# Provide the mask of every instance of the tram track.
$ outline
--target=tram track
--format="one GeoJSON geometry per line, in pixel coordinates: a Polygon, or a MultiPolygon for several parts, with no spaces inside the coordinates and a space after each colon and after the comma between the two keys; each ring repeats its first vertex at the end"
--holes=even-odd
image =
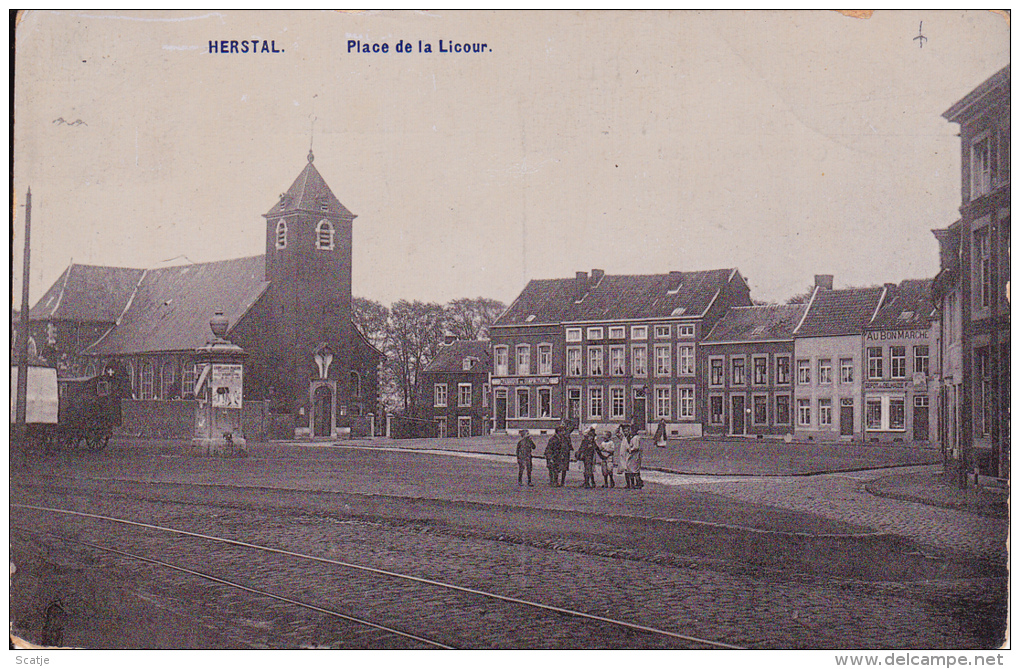
{"type": "Polygon", "coordinates": [[[14,503],[11,508],[75,520],[76,531],[85,532],[87,523],[99,523],[107,528],[95,530],[103,536],[104,542],[64,536],[60,538],[123,557],[143,562],[249,592],[254,595],[273,598],[328,615],[344,616],[354,622],[387,628],[387,633],[402,634],[432,647],[525,648],[537,629],[555,628],[560,639],[567,641],[596,633],[600,643],[612,647],[687,648],[741,648],[737,645],[560,606],[358,563],[199,532],[99,514],[35,505],[14,503]],[[404,611],[402,626],[379,622],[370,615],[353,616],[342,610],[362,592],[374,592],[393,590],[398,601],[434,609],[446,621],[439,639],[432,629],[420,630],[406,623],[428,623],[429,615],[418,621],[404,611]],[[182,559],[203,562],[207,565],[230,559],[236,564],[260,564],[263,573],[284,574],[295,570],[309,577],[299,585],[326,600],[335,597],[338,604],[310,602],[254,585],[255,573],[251,572],[247,583],[181,564],[182,559]],[[481,616],[504,622],[480,633],[476,623],[467,636],[458,636],[458,613],[468,611],[467,620],[481,616]],[[160,560],[131,547],[132,541],[160,554],[160,560]],[[331,592],[332,583],[343,582],[347,594],[331,592]],[[178,560],[161,559],[178,553],[178,560]],[[298,565],[316,565],[311,571],[298,565]],[[258,562],[252,558],[253,552],[260,555],[258,562]],[[116,538],[117,547],[107,545],[116,538]]]}

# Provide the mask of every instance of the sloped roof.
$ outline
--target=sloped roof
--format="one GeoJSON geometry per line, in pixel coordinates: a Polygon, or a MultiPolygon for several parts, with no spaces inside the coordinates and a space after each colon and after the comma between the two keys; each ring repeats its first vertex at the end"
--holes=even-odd
{"type": "Polygon", "coordinates": [[[222,310],[233,327],[270,285],[264,281],[264,256],[245,258],[148,270],[138,283],[138,287],[118,325],[85,352],[93,354],[125,354],[152,351],[173,351],[194,349],[207,343],[212,337],[208,322],[217,310],[222,310]]]}
{"type": "Polygon", "coordinates": [[[870,330],[879,329],[886,330],[890,329],[927,328],[930,324],[933,307],[931,295],[932,279],[903,280],[896,288],[889,292],[874,320],[866,328],[870,330]]]}
{"type": "Polygon", "coordinates": [[[964,97],[952,105],[942,116],[951,122],[959,122],[961,118],[973,114],[970,108],[990,93],[998,89],[1002,89],[1008,94],[1010,83],[1010,64],[1006,66],[983,82],[964,97]]]}
{"type": "Polygon", "coordinates": [[[442,344],[436,356],[426,368],[425,372],[463,372],[463,358],[472,357],[477,358],[478,362],[471,371],[479,373],[492,372],[492,360],[489,346],[490,342],[486,340],[459,340],[448,344],[442,344]]]}
{"type": "Polygon", "coordinates": [[[768,305],[730,308],[703,340],[703,343],[771,341],[793,339],[793,332],[805,312],[806,305],[768,305]]]}
{"type": "Polygon", "coordinates": [[[315,214],[324,213],[334,214],[340,218],[353,219],[357,216],[350,212],[344,205],[340,203],[313,164],[314,156],[310,151],[306,166],[282,198],[264,216],[268,218],[296,211],[302,211],[315,214]],[[324,210],[321,205],[326,205],[324,210]]]}
{"type": "Polygon", "coordinates": [[[145,271],[141,269],[71,264],[30,311],[30,320],[70,320],[114,323],[123,312],[135,288],[145,271]]]}
{"type": "Polygon", "coordinates": [[[731,277],[740,275],[736,268],[649,275],[606,275],[593,287],[589,276],[588,292],[580,302],[576,302],[576,278],[531,280],[523,291],[494,325],[503,326],[530,323],[551,323],[604,320],[659,318],[677,315],[696,317],[702,315],[709,307],[717,294],[729,281],[731,277]],[[676,275],[680,278],[679,291],[676,285],[676,275]]]}
{"type": "Polygon", "coordinates": [[[884,287],[872,287],[835,290],[815,289],[803,320],[793,334],[797,337],[839,336],[861,334],[874,315],[884,292],[884,287]]]}

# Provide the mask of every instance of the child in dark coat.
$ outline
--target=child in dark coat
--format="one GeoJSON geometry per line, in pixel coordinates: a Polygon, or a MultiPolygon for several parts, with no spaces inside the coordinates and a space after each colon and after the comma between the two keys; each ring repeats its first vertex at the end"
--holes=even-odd
{"type": "Polygon", "coordinates": [[[584,471],[584,484],[580,487],[589,488],[595,488],[594,469],[594,465],[598,447],[596,441],[596,431],[592,426],[584,436],[577,452],[577,459],[583,463],[584,471]]]}

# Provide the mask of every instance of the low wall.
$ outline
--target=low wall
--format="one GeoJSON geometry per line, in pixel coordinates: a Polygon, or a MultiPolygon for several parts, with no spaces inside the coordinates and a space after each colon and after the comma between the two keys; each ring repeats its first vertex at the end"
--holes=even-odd
{"type": "MultiPolygon", "coordinates": [[[[193,436],[197,404],[197,400],[148,400],[124,399],[122,403],[122,424],[116,433],[135,437],[157,439],[189,439],[193,436]]],[[[246,440],[260,442],[265,441],[270,428],[270,422],[266,402],[254,401],[244,403],[242,410],[242,430],[246,440]]]]}

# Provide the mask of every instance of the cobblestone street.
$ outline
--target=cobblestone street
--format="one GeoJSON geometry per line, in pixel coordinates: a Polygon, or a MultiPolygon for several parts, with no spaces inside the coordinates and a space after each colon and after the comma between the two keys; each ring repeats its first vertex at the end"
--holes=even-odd
{"type": "MultiPolygon", "coordinates": [[[[648,473],[644,491],[577,489],[581,474],[571,471],[566,488],[549,488],[538,459],[532,488],[517,486],[515,464],[501,457],[296,446],[260,447],[243,461],[184,457],[160,443],[118,443],[96,456],[62,456],[12,463],[12,502],[112,516],[345,561],[648,626],[709,641],[754,648],[980,648],[995,645],[1005,613],[1004,547],[993,538],[1006,530],[1006,520],[875,497],[862,486],[888,470],[801,477],[714,477],[648,473]],[[832,565],[840,554],[860,565],[832,565]]],[[[388,624],[453,646],[479,648],[594,647],[570,634],[550,636],[540,614],[461,595],[443,593],[308,561],[261,554],[87,518],[72,518],[16,507],[11,510],[16,594],[12,599],[12,621],[29,636],[40,633],[42,610],[59,594],[68,609],[65,644],[91,646],[170,647],[418,647],[377,632],[141,562],[68,544],[52,534],[102,545],[232,579],[281,595],[388,624]],[[112,630],[133,616],[148,616],[165,632],[147,637],[136,630],[115,642],[112,630]],[[42,576],[55,570],[64,576],[46,581],[42,576]]],[[[691,647],[675,641],[609,631],[598,636],[609,647],[691,647]]]]}

